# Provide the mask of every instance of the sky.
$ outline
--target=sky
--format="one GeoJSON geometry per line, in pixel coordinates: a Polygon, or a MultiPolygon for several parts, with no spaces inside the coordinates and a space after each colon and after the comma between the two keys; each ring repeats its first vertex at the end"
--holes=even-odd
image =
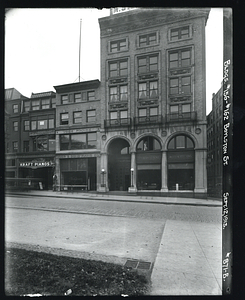
{"type": "MultiPolygon", "coordinates": [[[[79,81],[79,45],[80,23],[81,25],[80,79],[82,81],[100,79],[100,32],[98,18],[110,15],[109,9],[104,9],[100,10],[92,8],[76,9],[38,9],[12,9],[7,12],[5,18],[5,88],[15,88],[26,97],[30,97],[32,93],[37,93],[49,91],[55,91],[53,86],[77,82],[79,81]]],[[[216,93],[220,89],[223,75],[223,8],[212,8],[207,22],[206,31],[206,91],[207,107],[206,112],[209,113],[212,108],[212,93],[216,93]]]]}

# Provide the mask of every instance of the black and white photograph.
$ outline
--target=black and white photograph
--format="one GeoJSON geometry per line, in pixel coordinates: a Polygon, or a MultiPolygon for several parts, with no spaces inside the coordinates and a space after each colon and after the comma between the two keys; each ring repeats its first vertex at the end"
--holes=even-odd
{"type": "Polygon", "coordinates": [[[193,296],[226,295],[231,293],[232,265],[231,225],[230,211],[232,202],[230,180],[232,121],[232,9],[219,7],[166,8],[160,7],[137,7],[85,8],[5,8],[4,64],[5,216],[4,225],[4,287],[6,296],[193,296]]]}

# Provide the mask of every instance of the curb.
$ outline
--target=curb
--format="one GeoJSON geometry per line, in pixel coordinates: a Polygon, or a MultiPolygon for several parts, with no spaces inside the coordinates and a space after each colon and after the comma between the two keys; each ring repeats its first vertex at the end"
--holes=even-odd
{"type": "MultiPolygon", "coordinates": [[[[90,196],[86,196],[82,195],[78,197],[76,197],[65,195],[48,195],[34,194],[36,195],[25,193],[15,193],[7,192],[9,193],[5,193],[5,195],[17,195],[28,196],[28,197],[32,196],[41,197],[60,198],[64,198],[71,199],[69,198],[77,199],[81,199],[92,200],[97,201],[97,200],[122,202],[143,203],[157,204],[172,205],[196,206],[217,207],[221,207],[222,205],[222,201],[220,201],[220,204],[214,203],[205,203],[179,202],[165,201],[161,201],[146,199],[145,200],[141,199],[119,199],[115,197],[115,198],[107,195],[107,197],[94,196],[88,195],[90,196]]],[[[207,202],[210,201],[215,201],[213,200],[206,200],[207,202]]],[[[183,199],[185,198],[180,198],[183,199]]]]}

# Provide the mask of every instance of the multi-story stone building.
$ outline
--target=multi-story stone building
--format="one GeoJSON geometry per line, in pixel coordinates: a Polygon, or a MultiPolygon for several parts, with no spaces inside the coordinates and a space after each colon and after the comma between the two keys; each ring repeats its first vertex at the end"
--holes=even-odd
{"type": "Polygon", "coordinates": [[[208,190],[208,194],[212,196],[221,196],[222,188],[222,172],[223,168],[222,161],[222,138],[223,130],[222,132],[223,118],[223,87],[221,87],[217,93],[213,93],[212,100],[212,110],[207,117],[207,139],[208,155],[207,174],[208,190]]]}
{"type": "Polygon", "coordinates": [[[51,188],[54,177],[59,190],[65,190],[71,188],[102,191],[125,191],[143,193],[150,192],[165,195],[175,194],[193,196],[205,196],[207,192],[206,160],[207,156],[205,73],[205,27],[210,9],[137,9],[117,11],[112,9],[110,16],[99,19],[101,35],[101,79],[55,86],[56,93],[51,92],[32,95],[30,99],[21,100],[22,109],[20,114],[22,130],[18,152],[16,177],[38,176],[43,179],[44,187],[51,188]]]}
{"type": "Polygon", "coordinates": [[[104,120],[101,147],[101,172],[105,180],[102,190],[157,191],[164,193],[174,191],[205,195],[207,191],[206,158],[207,151],[206,130],[205,61],[205,27],[210,9],[137,9],[115,14],[99,19],[101,34],[101,116],[104,120]]]}

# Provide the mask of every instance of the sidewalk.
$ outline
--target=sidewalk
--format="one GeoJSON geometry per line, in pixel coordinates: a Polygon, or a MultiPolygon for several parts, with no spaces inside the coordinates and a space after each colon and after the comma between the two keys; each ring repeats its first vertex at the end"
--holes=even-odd
{"type": "MultiPolygon", "coordinates": [[[[25,210],[14,209],[10,211],[6,208],[6,243],[29,249],[62,255],[74,256],[117,263],[123,265],[129,261],[139,261],[149,263],[153,266],[151,277],[152,285],[150,295],[222,295],[222,276],[221,263],[222,259],[221,224],[213,223],[190,222],[174,220],[161,221],[111,216],[104,216],[80,214],[49,212],[30,210],[27,219],[25,210]]],[[[110,201],[134,201],[188,205],[221,206],[223,202],[216,200],[209,200],[177,198],[152,197],[117,195],[105,195],[82,193],[70,193],[46,191],[32,191],[18,194],[39,197],[60,197],[110,201]]]]}
{"type": "Polygon", "coordinates": [[[151,278],[152,282],[152,295],[222,295],[222,240],[221,225],[217,224],[198,223],[169,220],[166,223],[159,249],[154,266],[151,278]]]}
{"type": "Polygon", "coordinates": [[[112,201],[135,202],[159,203],[163,204],[178,205],[183,205],[204,206],[222,206],[222,200],[206,199],[189,198],[175,197],[171,197],[147,196],[131,195],[126,192],[121,195],[114,194],[110,193],[105,193],[105,194],[93,192],[62,192],[38,190],[31,190],[26,192],[14,191],[7,191],[6,195],[14,194],[17,195],[22,195],[44,197],[53,197],[60,198],[58,197],[71,198],[88,199],[95,200],[112,201]]]}

